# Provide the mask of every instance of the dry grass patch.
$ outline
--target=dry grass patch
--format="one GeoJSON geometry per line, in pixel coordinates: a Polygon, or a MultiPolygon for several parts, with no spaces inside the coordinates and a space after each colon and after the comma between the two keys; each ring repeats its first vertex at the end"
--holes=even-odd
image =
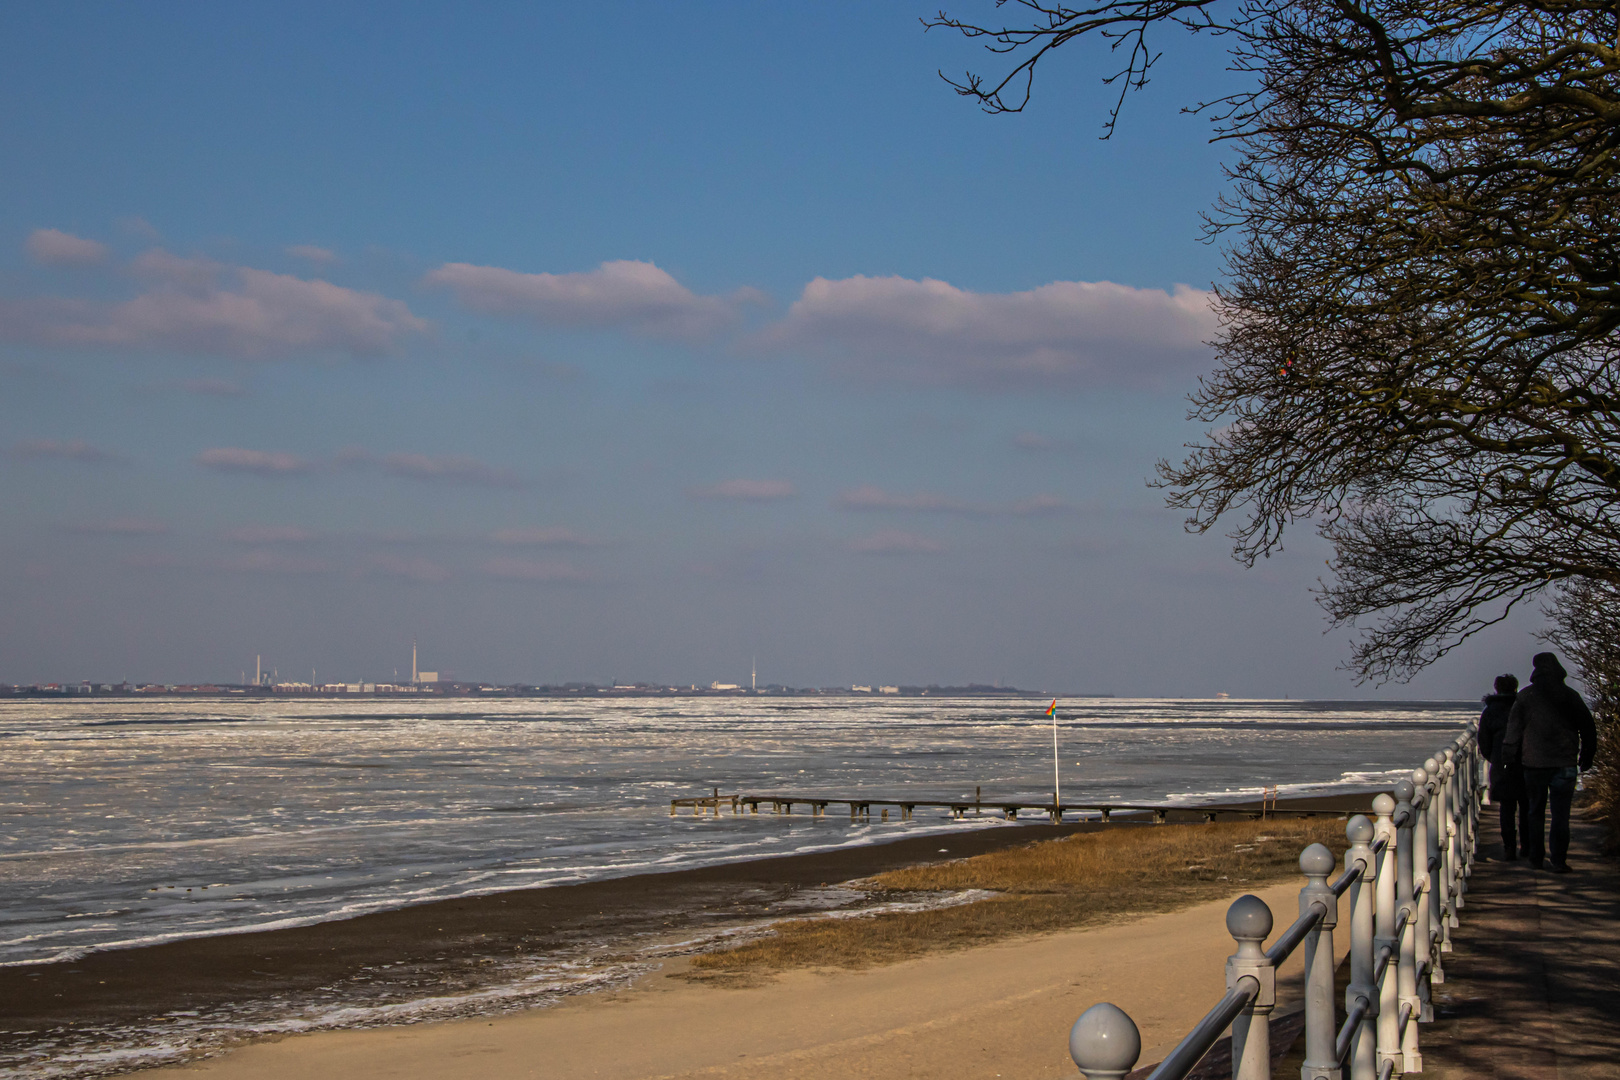
{"type": "Polygon", "coordinates": [[[771,937],[692,959],[693,977],[730,983],[777,970],[805,967],[862,967],[1014,937],[1111,921],[1122,917],[1173,910],[1299,875],[1298,856],[1305,845],[1321,841],[1338,853],[1345,846],[1342,820],[1322,818],[1305,820],[1152,826],[1122,826],[955,861],[880,874],[864,884],[900,898],[909,893],[984,889],[1000,895],[958,907],[845,919],[784,922],[771,937]]]}

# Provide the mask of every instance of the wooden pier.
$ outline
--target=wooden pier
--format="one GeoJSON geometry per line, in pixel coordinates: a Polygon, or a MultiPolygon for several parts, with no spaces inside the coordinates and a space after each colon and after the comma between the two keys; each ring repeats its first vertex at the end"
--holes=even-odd
{"type": "Polygon", "coordinates": [[[1021,812],[1045,817],[1057,824],[1068,814],[1078,815],[1078,819],[1111,822],[1116,814],[1134,821],[1150,818],[1156,824],[1166,823],[1172,813],[1214,823],[1222,817],[1249,820],[1284,817],[1345,816],[1337,811],[1298,809],[1278,809],[1273,798],[1262,802],[1261,808],[1189,806],[1065,802],[1056,806],[1049,802],[986,800],[980,798],[948,800],[782,794],[723,794],[715,787],[710,795],[670,799],[670,816],[676,816],[682,808],[690,808],[693,815],[718,815],[727,807],[732,815],[759,814],[762,805],[775,815],[792,815],[801,806],[812,817],[825,817],[830,806],[848,806],[851,821],[871,821],[873,807],[879,807],[881,820],[889,821],[890,807],[897,811],[899,821],[910,821],[918,808],[947,810],[955,820],[999,812],[1005,820],[1017,820],[1021,812]]]}

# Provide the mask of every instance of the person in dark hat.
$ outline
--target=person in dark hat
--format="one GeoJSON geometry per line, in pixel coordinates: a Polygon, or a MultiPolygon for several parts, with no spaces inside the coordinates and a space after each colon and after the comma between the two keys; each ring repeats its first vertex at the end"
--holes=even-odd
{"type": "Polygon", "coordinates": [[[1520,683],[1512,673],[1496,676],[1493,694],[1486,695],[1478,729],[1479,746],[1490,766],[1488,779],[1491,799],[1499,806],[1500,828],[1505,859],[1511,861],[1523,854],[1528,856],[1529,830],[1528,818],[1529,809],[1522,772],[1519,765],[1505,762],[1502,749],[1510,714],[1520,683]]]}
{"type": "Polygon", "coordinates": [[[1591,767],[1596,749],[1596,730],[1592,715],[1580,694],[1565,684],[1567,673],[1552,652],[1536,654],[1529,686],[1519,692],[1510,711],[1502,746],[1503,759],[1522,768],[1529,807],[1527,854],[1533,866],[1542,868],[1548,839],[1546,821],[1550,801],[1552,816],[1550,833],[1551,867],[1554,872],[1569,873],[1567,858],[1570,835],[1570,811],[1580,772],[1591,767]]]}

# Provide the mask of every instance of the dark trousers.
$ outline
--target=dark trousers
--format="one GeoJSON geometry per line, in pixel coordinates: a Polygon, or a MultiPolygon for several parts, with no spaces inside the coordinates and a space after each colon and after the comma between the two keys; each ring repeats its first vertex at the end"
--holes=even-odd
{"type": "Polygon", "coordinates": [[[1499,806],[1500,828],[1505,858],[1512,859],[1521,854],[1527,854],[1531,830],[1529,822],[1529,803],[1521,770],[1517,766],[1492,765],[1491,798],[1499,806]]]}
{"type": "Polygon", "coordinates": [[[1552,814],[1550,842],[1551,862],[1563,865],[1567,860],[1570,837],[1570,813],[1579,773],[1575,766],[1557,768],[1522,768],[1529,803],[1528,856],[1534,865],[1541,866],[1546,854],[1547,811],[1550,801],[1552,814]]]}

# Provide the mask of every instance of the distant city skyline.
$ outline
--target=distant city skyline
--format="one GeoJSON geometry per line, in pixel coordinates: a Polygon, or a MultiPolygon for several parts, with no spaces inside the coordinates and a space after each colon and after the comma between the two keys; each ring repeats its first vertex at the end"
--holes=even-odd
{"type": "Polygon", "coordinates": [[[1188,536],[1146,479],[1193,437],[1183,398],[1210,364],[1208,291],[1220,273],[1220,250],[1200,242],[1199,214],[1222,191],[1222,149],[1183,107],[1232,80],[1220,42],[1180,39],[1110,141],[1096,139],[1113,92],[1077,56],[1043,73],[1043,93],[1022,116],[986,117],[950,92],[936,74],[984,64],[976,44],[918,28],[927,6],[422,4],[387,12],[298,3],[275,11],[182,2],[145,9],[67,2],[0,13],[0,155],[0,684],[131,675],[187,684],[223,677],[261,650],[285,671],[392,672],[411,632],[439,670],[505,683],[746,681],[751,656],[782,685],[1006,683],[1148,695],[1467,697],[1500,671],[1526,672],[1539,614],[1523,610],[1404,687],[1356,687],[1309,593],[1325,551],[1304,528],[1283,555],[1245,571],[1218,536],[1188,536]]]}

